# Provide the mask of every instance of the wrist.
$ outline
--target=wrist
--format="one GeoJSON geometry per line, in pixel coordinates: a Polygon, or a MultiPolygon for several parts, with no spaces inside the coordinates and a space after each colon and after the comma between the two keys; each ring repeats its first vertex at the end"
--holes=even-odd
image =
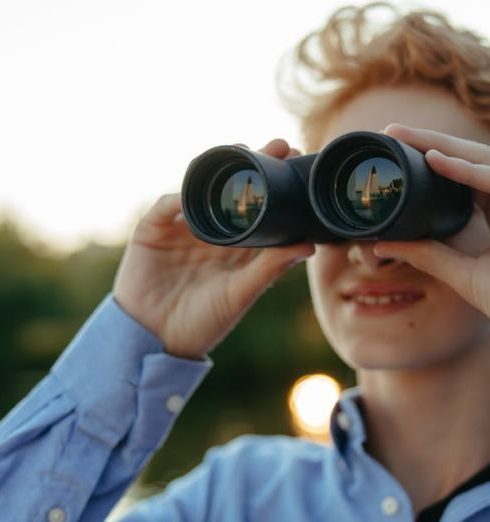
{"type": "Polygon", "coordinates": [[[163,351],[170,356],[182,359],[197,361],[201,361],[205,360],[207,353],[206,349],[198,351],[183,347],[177,347],[176,343],[168,342],[163,335],[159,332],[158,328],[152,326],[148,316],[141,312],[142,308],[133,301],[120,292],[114,290],[113,297],[115,302],[121,310],[153,335],[159,339],[163,346],[163,351]]]}

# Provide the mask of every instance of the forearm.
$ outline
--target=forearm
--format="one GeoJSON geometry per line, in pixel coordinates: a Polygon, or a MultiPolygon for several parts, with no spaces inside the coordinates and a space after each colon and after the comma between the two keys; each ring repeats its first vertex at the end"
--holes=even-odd
{"type": "Polygon", "coordinates": [[[66,512],[71,520],[100,520],[107,514],[153,452],[167,436],[182,406],[210,368],[210,361],[191,362],[165,355],[160,341],[125,314],[109,297],[89,320],[44,380],[0,424],[0,503],[3,515],[10,520],[44,520],[51,509],[58,508],[66,512]]]}

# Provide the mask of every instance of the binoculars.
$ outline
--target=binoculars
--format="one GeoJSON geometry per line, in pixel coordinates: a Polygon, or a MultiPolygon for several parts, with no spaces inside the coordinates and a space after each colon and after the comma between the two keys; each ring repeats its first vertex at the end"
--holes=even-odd
{"type": "Polygon", "coordinates": [[[455,233],[465,225],[472,213],[472,196],[469,188],[437,175],[431,170],[422,153],[404,143],[380,133],[366,132],[351,132],[337,138],[316,154],[280,159],[251,151],[240,146],[218,146],[206,151],[191,162],[186,172],[182,189],[183,212],[194,235],[208,243],[225,246],[260,247],[285,245],[300,242],[323,243],[365,239],[404,240],[447,237],[455,233]]]}

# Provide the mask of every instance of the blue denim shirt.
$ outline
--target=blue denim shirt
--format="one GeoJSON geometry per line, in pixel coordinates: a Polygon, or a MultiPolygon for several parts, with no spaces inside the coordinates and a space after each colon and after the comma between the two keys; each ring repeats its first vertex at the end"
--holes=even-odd
{"type": "MultiPolygon", "coordinates": [[[[110,295],[90,318],[47,376],[0,424],[0,520],[11,522],[57,521],[64,522],[103,520],[154,452],[165,440],[179,412],[211,367],[211,360],[191,361],[165,355],[160,341],[121,310],[110,295]]],[[[169,485],[163,493],[140,503],[124,517],[125,521],[181,522],[188,521],[333,522],[412,521],[414,516],[408,495],[394,478],[364,451],[365,432],[356,401],[358,390],[345,391],[332,418],[333,446],[327,447],[294,438],[278,436],[270,437],[244,436],[220,448],[211,449],[195,471],[169,485]]],[[[490,484],[483,484],[451,500],[442,518],[443,522],[490,521],[490,484]]]]}

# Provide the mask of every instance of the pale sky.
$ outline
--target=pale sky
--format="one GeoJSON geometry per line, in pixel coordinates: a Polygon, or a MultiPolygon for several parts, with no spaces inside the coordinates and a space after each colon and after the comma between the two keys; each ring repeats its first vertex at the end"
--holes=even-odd
{"type": "MultiPolygon", "coordinates": [[[[337,6],[358,2],[306,0],[249,0],[245,3],[221,0],[78,0],[0,0],[0,213],[12,213],[29,229],[58,248],[72,249],[90,238],[106,243],[126,238],[135,217],[163,192],[178,192],[186,166],[193,157],[213,145],[240,142],[258,148],[273,137],[283,137],[298,145],[295,122],[279,105],[275,94],[274,75],[278,58],[302,36],[320,25],[337,6]]],[[[489,37],[490,3],[482,1],[432,0],[415,4],[438,8],[459,24],[467,26],[489,37]]]]}

